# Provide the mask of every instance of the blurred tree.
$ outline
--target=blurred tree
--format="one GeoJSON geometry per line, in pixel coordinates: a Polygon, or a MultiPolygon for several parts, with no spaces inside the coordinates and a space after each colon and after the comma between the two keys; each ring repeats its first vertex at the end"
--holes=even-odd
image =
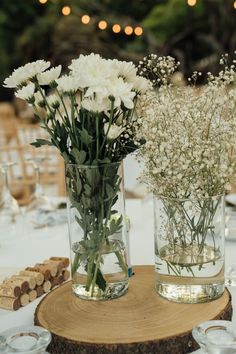
{"type": "MultiPolygon", "coordinates": [[[[181,61],[181,68],[187,77],[193,70],[212,71],[218,70],[217,63],[221,54],[225,52],[232,54],[236,47],[236,31],[235,26],[236,12],[233,6],[233,0],[197,0],[197,5],[193,7],[188,6],[186,0],[129,0],[128,5],[126,0],[115,1],[111,0],[50,0],[44,5],[40,4],[38,0],[26,0],[22,1],[8,0],[0,0],[0,83],[16,67],[30,61],[40,58],[50,59],[54,64],[66,64],[81,53],[87,54],[93,51],[101,54],[105,57],[116,57],[120,59],[137,61],[147,54],[154,52],[161,55],[171,54],[181,61]],[[134,35],[126,36],[122,30],[119,34],[112,33],[111,27],[114,23],[118,23],[123,27],[130,25],[134,27],[141,24],[144,28],[144,33],[140,38],[134,35]],[[62,16],[61,10],[64,5],[71,5],[72,11],[71,16],[62,16]],[[81,16],[86,13],[92,17],[89,25],[83,25],[80,20],[81,16]],[[99,30],[97,25],[100,19],[106,20],[109,27],[104,31],[99,30]]],[[[12,91],[4,89],[0,86],[0,100],[8,98],[12,91]]]]}
{"type": "Polygon", "coordinates": [[[204,72],[210,71],[214,72],[218,71],[219,67],[218,63],[221,55],[226,52],[232,56],[236,46],[236,31],[235,26],[236,14],[232,0],[198,0],[196,6],[192,7],[188,6],[185,0],[170,0],[164,4],[154,7],[142,23],[146,29],[150,29],[155,35],[156,41],[156,52],[165,55],[170,54],[176,57],[181,63],[181,69],[187,77],[193,70],[200,70],[204,72]]]}

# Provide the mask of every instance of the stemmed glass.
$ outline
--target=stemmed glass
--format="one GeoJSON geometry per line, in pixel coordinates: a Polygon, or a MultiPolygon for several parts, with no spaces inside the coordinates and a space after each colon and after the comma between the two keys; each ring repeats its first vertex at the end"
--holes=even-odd
{"type": "MultiPolygon", "coordinates": [[[[12,196],[9,188],[8,177],[9,168],[15,164],[12,162],[3,162],[0,166],[3,182],[2,188],[2,192],[0,204],[0,216],[1,238],[2,240],[6,240],[10,239],[16,235],[16,231],[19,217],[21,213],[17,200],[12,196]]],[[[19,229],[18,232],[19,234],[19,229]]]]}
{"type": "Polygon", "coordinates": [[[48,225],[50,221],[48,217],[49,213],[55,210],[55,207],[49,198],[44,194],[42,186],[40,180],[40,166],[42,162],[48,159],[45,157],[37,157],[33,159],[31,158],[26,160],[26,162],[32,165],[34,169],[35,175],[35,188],[30,200],[30,201],[25,210],[26,214],[26,224],[29,229],[33,229],[42,228],[48,225]]]}

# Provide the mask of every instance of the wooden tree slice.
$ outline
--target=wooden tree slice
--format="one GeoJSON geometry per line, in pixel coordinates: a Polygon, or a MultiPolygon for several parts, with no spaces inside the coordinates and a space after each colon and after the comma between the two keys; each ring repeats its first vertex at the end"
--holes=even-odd
{"type": "Polygon", "coordinates": [[[69,354],[73,353],[90,354],[105,354],[109,353],[126,354],[142,353],[147,354],[186,354],[198,348],[191,335],[192,328],[198,324],[209,320],[218,319],[230,320],[232,316],[231,298],[227,289],[222,297],[214,301],[202,304],[180,304],[167,301],[156,294],[154,287],[154,270],[152,266],[140,266],[135,268],[135,274],[130,280],[130,285],[128,293],[117,299],[98,302],[81,300],[72,294],[70,282],[53,291],[45,297],[37,307],[35,315],[35,324],[46,328],[52,333],[53,339],[48,351],[53,354],[69,354]]]}

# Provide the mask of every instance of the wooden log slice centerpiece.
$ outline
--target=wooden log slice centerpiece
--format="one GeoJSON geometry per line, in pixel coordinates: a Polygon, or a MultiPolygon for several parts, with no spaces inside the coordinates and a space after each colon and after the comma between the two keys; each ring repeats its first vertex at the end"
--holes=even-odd
{"type": "Polygon", "coordinates": [[[130,280],[130,286],[127,294],[120,298],[109,301],[88,301],[82,300],[73,295],[71,289],[71,281],[48,294],[37,307],[35,315],[35,324],[42,326],[49,330],[52,334],[53,339],[48,349],[52,354],[105,354],[109,353],[130,354],[142,353],[147,354],[187,354],[198,348],[191,335],[192,328],[198,324],[209,320],[218,319],[231,320],[232,314],[231,298],[227,289],[222,297],[214,301],[201,304],[180,304],[167,301],[156,294],[154,287],[154,271],[153,266],[140,266],[134,268],[135,274],[130,280]]]}

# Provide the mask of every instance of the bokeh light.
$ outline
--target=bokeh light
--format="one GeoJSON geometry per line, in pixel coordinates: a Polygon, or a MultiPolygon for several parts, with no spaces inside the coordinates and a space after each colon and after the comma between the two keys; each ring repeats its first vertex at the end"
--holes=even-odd
{"type": "Polygon", "coordinates": [[[84,24],[88,24],[90,21],[90,16],[88,15],[83,15],[81,18],[81,22],[84,24]]]}
{"type": "Polygon", "coordinates": [[[236,0],[233,5],[234,9],[236,9],[236,0]]]}
{"type": "Polygon", "coordinates": [[[99,21],[98,25],[99,29],[104,30],[107,28],[107,22],[103,20],[99,21]]]}
{"type": "Polygon", "coordinates": [[[62,13],[65,17],[66,16],[70,15],[71,11],[71,8],[68,6],[64,6],[62,9],[62,13]]]}
{"type": "Polygon", "coordinates": [[[135,35],[140,36],[143,34],[143,28],[139,26],[135,27],[134,31],[135,35]]]}
{"type": "Polygon", "coordinates": [[[115,33],[119,33],[121,30],[121,26],[118,24],[114,24],[112,27],[113,32],[115,33]]]}
{"type": "Polygon", "coordinates": [[[197,0],[187,0],[187,4],[190,6],[195,6],[197,2],[197,0]]]}
{"type": "Polygon", "coordinates": [[[46,4],[48,0],[40,0],[38,1],[42,4],[46,4]]]}
{"type": "Polygon", "coordinates": [[[130,26],[126,26],[124,30],[125,34],[127,35],[131,35],[133,32],[133,28],[130,26]]]}

